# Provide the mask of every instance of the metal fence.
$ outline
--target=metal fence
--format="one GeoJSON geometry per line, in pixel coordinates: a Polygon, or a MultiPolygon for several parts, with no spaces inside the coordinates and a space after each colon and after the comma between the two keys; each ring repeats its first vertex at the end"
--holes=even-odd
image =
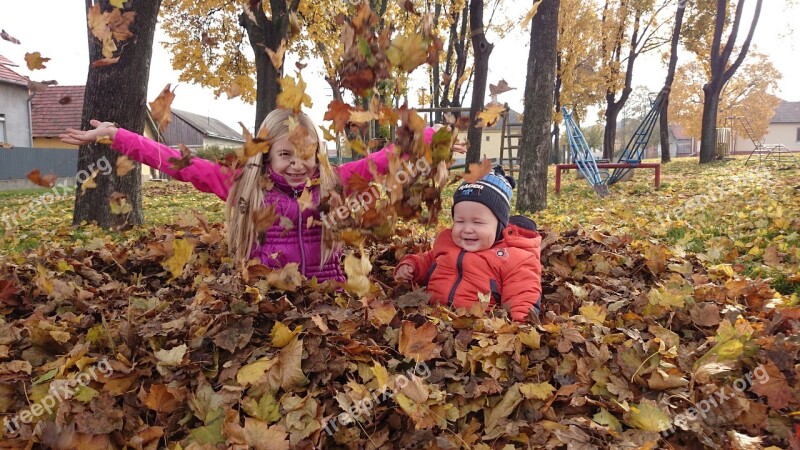
{"type": "Polygon", "coordinates": [[[15,147],[9,150],[0,148],[0,180],[22,180],[27,178],[27,174],[35,169],[39,169],[43,175],[52,173],[61,178],[75,177],[78,163],[78,151],[71,149],[58,149],[15,147]]]}

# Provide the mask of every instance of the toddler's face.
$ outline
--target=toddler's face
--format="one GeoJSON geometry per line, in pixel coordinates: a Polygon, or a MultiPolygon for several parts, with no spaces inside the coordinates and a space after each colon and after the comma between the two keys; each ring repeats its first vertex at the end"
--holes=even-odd
{"type": "MultiPolygon", "coordinates": [[[[306,159],[301,159],[297,153],[293,144],[290,142],[288,133],[275,140],[270,147],[269,156],[269,160],[271,168],[274,172],[284,177],[289,184],[295,188],[299,187],[305,184],[308,178],[314,175],[317,166],[315,155],[312,153],[310,157],[306,159]]],[[[315,141],[310,135],[307,139],[309,145],[314,145],[315,141]]]]}
{"type": "Polygon", "coordinates": [[[484,250],[490,248],[494,244],[498,225],[498,220],[487,206],[477,202],[467,201],[461,201],[454,206],[453,213],[453,218],[454,224],[452,230],[452,237],[455,243],[461,248],[467,251],[474,252],[484,250]]]}

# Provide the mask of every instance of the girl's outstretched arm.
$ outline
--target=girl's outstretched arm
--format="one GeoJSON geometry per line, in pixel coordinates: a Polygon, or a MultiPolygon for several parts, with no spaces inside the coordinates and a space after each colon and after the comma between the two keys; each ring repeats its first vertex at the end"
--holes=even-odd
{"type": "Polygon", "coordinates": [[[225,201],[234,175],[229,169],[212,162],[199,158],[192,158],[190,165],[179,170],[173,169],[170,158],[180,159],[181,155],[179,151],[127,130],[118,128],[112,123],[93,120],[89,123],[96,128],[89,130],[78,130],[68,129],[65,134],[59,135],[62,141],[75,145],[84,145],[96,142],[100,138],[107,137],[113,141],[112,148],[132,159],[163,172],[179,181],[190,182],[199,190],[203,192],[213,193],[225,201]]]}

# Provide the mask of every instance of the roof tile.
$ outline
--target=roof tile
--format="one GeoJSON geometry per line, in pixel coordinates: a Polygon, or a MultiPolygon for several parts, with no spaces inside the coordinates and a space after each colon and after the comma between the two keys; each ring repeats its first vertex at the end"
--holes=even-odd
{"type": "Polygon", "coordinates": [[[33,96],[31,103],[31,109],[33,137],[56,137],[67,128],[79,129],[81,124],[85,86],[51,86],[46,90],[33,96]]]}

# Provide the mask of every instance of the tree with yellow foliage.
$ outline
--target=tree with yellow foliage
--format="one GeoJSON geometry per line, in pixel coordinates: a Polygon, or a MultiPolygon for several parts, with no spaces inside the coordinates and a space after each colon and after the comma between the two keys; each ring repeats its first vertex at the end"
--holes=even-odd
{"type": "Polygon", "coordinates": [[[606,101],[603,157],[609,159],[613,158],[616,135],[616,126],[619,114],[632,91],[632,80],[635,63],[640,54],[659,48],[666,40],[661,31],[669,21],[661,14],[671,2],[667,1],[657,4],[655,0],[605,0],[601,15],[600,73],[606,101]]]}
{"type": "MultiPolygon", "coordinates": [[[[777,82],[781,79],[781,75],[765,54],[752,51],[738,71],[724,87],[719,99],[719,125],[724,125],[725,118],[743,116],[748,119],[757,137],[761,137],[766,134],[775,110],[780,103],[780,99],[772,94],[777,88],[777,82]]],[[[670,120],[684,128],[686,133],[696,138],[701,138],[703,131],[703,123],[704,91],[703,86],[708,73],[707,60],[686,63],[677,70],[672,95],[673,102],[670,111],[670,120]]],[[[740,135],[744,133],[739,121],[734,121],[734,131],[740,135]]]]}

